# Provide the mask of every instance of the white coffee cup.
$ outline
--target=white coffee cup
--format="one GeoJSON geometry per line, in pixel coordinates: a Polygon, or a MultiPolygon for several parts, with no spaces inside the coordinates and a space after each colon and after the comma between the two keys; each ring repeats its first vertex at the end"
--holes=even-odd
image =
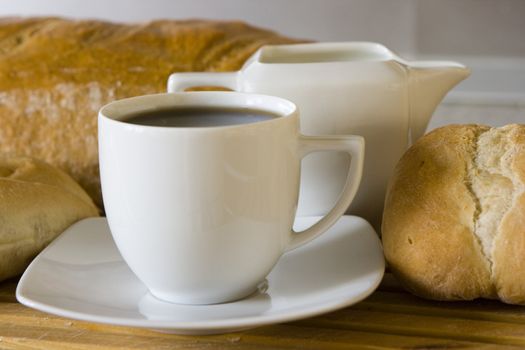
{"type": "Polygon", "coordinates": [[[103,198],[108,221],[114,239],[125,261],[153,295],[162,300],[187,304],[208,304],[235,300],[251,294],[274,266],[282,254],[309,241],[328,229],[344,212],[354,197],[361,178],[364,154],[364,140],[359,136],[306,137],[299,133],[299,114],[294,104],[278,97],[230,92],[185,92],[140,96],[112,102],[99,111],[99,153],[103,198]],[[301,159],[311,151],[346,151],[352,158],[345,187],[335,207],[315,225],[303,232],[294,232],[292,228],[298,200],[301,159]],[[265,121],[225,126],[189,127],[165,127],[138,125],[126,122],[126,118],[137,113],[177,107],[203,107],[244,109],[248,108],[273,113],[276,117],[265,121]]]}

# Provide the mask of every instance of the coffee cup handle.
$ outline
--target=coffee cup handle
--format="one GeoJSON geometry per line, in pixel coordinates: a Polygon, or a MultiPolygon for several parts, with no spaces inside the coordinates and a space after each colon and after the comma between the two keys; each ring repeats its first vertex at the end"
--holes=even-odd
{"type": "Polygon", "coordinates": [[[227,88],[233,90],[237,90],[238,84],[238,72],[194,72],[190,73],[174,73],[170,75],[167,85],[167,93],[176,92],[180,92],[192,87],[205,86],[214,86],[227,88]]]}
{"type": "Polygon", "coordinates": [[[286,248],[287,251],[294,249],[308,242],[317,237],[330,228],[345,212],[351,203],[356,193],[360,183],[363,171],[365,143],[363,137],[354,135],[342,136],[308,136],[300,135],[300,155],[303,157],[310,153],[320,151],[340,151],[347,152],[351,157],[351,161],[344,188],[336,204],[322,219],[306,230],[298,232],[292,230],[291,239],[286,248]]]}

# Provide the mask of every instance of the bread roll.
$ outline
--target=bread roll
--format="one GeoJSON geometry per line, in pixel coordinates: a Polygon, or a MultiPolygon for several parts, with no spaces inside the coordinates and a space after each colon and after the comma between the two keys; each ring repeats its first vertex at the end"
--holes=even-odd
{"type": "Polygon", "coordinates": [[[239,69],[245,60],[262,45],[294,42],[272,32],[254,28],[239,22],[197,21],[158,21],[142,24],[115,24],[98,21],[74,21],[55,18],[38,19],[0,19],[0,130],[0,153],[30,156],[41,159],[66,171],[86,189],[98,205],[102,204],[98,167],[96,119],[98,108],[115,99],[151,93],[165,92],[169,73],[186,71],[229,71],[239,69]]]}
{"type": "Polygon", "coordinates": [[[85,217],[98,216],[97,208],[84,190],[69,176],[63,172],[45,163],[28,158],[0,158],[0,281],[22,273],[33,257],[37,254],[53,239],[73,223],[85,217]]]}
{"type": "Polygon", "coordinates": [[[482,298],[499,299],[504,302],[514,304],[525,304],[525,125],[509,125],[498,128],[476,125],[456,125],[443,127],[424,136],[409,149],[399,162],[388,187],[382,226],[382,236],[386,258],[393,272],[408,289],[419,296],[440,300],[454,300],[482,298]]]}

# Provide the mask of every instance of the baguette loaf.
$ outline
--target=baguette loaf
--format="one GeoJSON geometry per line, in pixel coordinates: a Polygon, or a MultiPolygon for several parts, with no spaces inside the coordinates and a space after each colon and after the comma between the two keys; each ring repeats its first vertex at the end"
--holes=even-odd
{"type": "Polygon", "coordinates": [[[424,136],[409,149],[399,162],[388,188],[383,219],[382,236],[386,258],[393,272],[408,289],[419,296],[440,300],[453,300],[483,298],[499,299],[510,304],[525,304],[525,125],[512,125],[496,128],[478,125],[457,125],[443,127],[424,136]]]}
{"type": "Polygon", "coordinates": [[[63,172],[45,163],[28,158],[4,158],[0,159],[0,281],[22,273],[33,257],[60,233],[73,223],[85,217],[98,216],[98,211],[91,199],[77,183],[69,176],[63,172]]]}
{"type": "Polygon", "coordinates": [[[0,126],[0,153],[6,154],[30,156],[47,161],[71,174],[92,197],[98,206],[102,205],[98,167],[96,113],[102,105],[115,99],[150,93],[164,92],[169,74],[182,71],[222,71],[237,70],[250,55],[262,45],[294,42],[271,32],[258,29],[239,22],[187,21],[158,21],[137,25],[114,24],[97,21],[74,21],[55,18],[33,19],[0,19],[0,126]]]}

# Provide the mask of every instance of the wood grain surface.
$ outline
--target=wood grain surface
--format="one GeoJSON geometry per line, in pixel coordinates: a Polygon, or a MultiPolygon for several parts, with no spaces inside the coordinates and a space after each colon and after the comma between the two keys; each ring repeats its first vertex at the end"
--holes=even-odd
{"type": "Polygon", "coordinates": [[[425,301],[403,291],[388,273],[379,290],[364,301],[354,306],[321,316],[290,323],[263,327],[242,332],[219,335],[201,336],[184,336],[160,333],[143,329],[103,325],[61,318],[25,307],[17,302],[15,296],[16,280],[10,280],[0,284],[0,349],[189,349],[490,349],[512,349],[525,347],[525,307],[513,306],[486,300],[450,303],[425,301]]]}

